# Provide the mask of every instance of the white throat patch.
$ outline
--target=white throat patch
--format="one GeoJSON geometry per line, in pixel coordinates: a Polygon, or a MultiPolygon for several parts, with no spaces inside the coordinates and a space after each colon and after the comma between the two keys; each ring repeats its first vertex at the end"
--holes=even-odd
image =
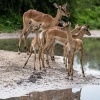
{"type": "Polygon", "coordinates": [[[46,30],[42,31],[39,35],[39,37],[41,40],[43,36],[43,32],[46,30]]]}

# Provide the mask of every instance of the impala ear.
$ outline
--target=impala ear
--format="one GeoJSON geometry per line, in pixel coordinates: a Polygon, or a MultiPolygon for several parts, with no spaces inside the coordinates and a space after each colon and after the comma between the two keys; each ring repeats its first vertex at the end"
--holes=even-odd
{"type": "Polygon", "coordinates": [[[80,27],[78,23],[77,25],[76,23],[75,28],[80,27]]]}
{"type": "Polygon", "coordinates": [[[41,28],[41,24],[39,24],[38,28],[41,28]]]}
{"type": "Polygon", "coordinates": [[[77,24],[74,26],[79,26],[79,24],[77,24]]]}
{"type": "Polygon", "coordinates": [[[89,26],[91,25],[87,25],[87,28],[91,27],[89,26]]]}
{"type": "Polygon", "coordinates": [[[55,8],[59,8],[59,5],[55,3],[53,3],[53,4],[55,8]]]}
{"type": "Polygon", "coordinates": [[[64,21],[60,19],[59,22],[59,23],[63,25],[65,22],[64,21]]]}
{"type": "Polygon", "coordinates": [[[64,7],[68,6],[67,5],[67,2],[66,4],[61,5],[64,7]]]}
{"type": "Polygon", "coordinates": [[[68,25],[71,26],[71,22],[68,21],[68,25]]]}
{"type": "Polygon", "coordinates": [[[32,24],[32,20],[30,20],[29,24],[32,24]]]}

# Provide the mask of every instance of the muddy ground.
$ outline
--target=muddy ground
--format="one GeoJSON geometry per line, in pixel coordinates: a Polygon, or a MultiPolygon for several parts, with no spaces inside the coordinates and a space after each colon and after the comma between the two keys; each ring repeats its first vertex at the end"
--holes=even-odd
{"type": "MultiPolygon", "coordinates": [[[[25,68],[23,68],[24,64],[28,57],[29,56],[25,53],[21,53],[19,56],[17,52],[8,51],[0,50],[0,98],[6,98],[19,96],[24,95],[31,92],[36,91],[41,91],[55,89],[56,89],[75,88],[84,86],[85,85],[100,85],[100,75],[94,75],[85,73],[87,77],[83,78],[81,73],[76,71],[74,71],[74,76],[73,81],[67,79],[67,73],[64,66],[63,62],[62,57],[56,56],[56,61],[52,63],[50,59],[50,69],[46,64],[46,73],[42,68],[42,71],[39,70],[38,60],[37,63],[37,70],[38,71],[34,72],[33,67],[33,54],[31,57],[29,60],[29,61],[25,68]]],[[[17,33],[10,34],[6,33],[1,33],[0,35],[0,39],[17,38],[19,38],[19,34],[17,33]]],[[[91,31],[93,37],[100,37],[100,31],[99,31],[93,30],[95,31],[91,31]]],[[[32,34],[29,36],[31,37],[34,35],[32,34]]]]}

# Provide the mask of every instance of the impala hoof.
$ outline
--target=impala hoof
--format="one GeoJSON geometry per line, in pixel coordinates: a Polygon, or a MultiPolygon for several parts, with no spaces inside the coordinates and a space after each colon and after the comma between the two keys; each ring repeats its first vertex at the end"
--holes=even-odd
{"type": "Polygon", "coordinates": [[[18,55],[20,55],[20,52],[18,52],[18,55]]]}
{"type": "Polygon", "coordinates": [[[73,80],[73,77],[71,76],[69,76],[69,80],[73,80]]]}

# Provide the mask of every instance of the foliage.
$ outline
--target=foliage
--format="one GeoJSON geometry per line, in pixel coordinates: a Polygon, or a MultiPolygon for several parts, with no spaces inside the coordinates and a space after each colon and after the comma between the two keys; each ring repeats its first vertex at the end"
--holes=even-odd
{"type": "Polygon", "coordinates": [[[60,5],[66,3],[67,3],[67,9],[69,13],[70,11],[70,15],[71,15],[69,19],[64,17],[62,19],[65,21],[71,21],[73,26],[78,23],[78,24],[82,25],[83,24],[90,24],[91,28],[100,29],[100,0],[65,0],[67,1],[63,0],[0,0],[0,15],[1,13],[0,22],[0,32],[5,31],[3,32],[7,31],[8,32],[15,31],[21,27],[22,27],[23,23],[22,25],[22,16],[24,12],[30,9],[35,9],[44,13],[46,13],[50,14],[54,17],[55,16],[57,11],[55,7],[54,8],[53,3],[55,3],[55,2],[59,4],[60,5]]]}

